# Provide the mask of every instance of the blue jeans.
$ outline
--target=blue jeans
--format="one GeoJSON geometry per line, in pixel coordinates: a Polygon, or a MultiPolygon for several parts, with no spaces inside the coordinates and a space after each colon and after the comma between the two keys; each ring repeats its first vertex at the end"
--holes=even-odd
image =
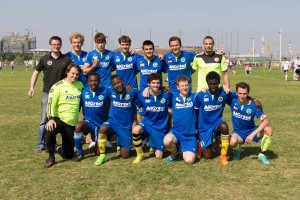
{"type": "Polygon", "coordinates": [[[46,110],[47,109],[48,97],[49,94],[44,92],[42,94],[41,111],[41,120],[39,126],[38,144],[38,148],[39,147],[41,146],[46,147],[45,138],[45,125],[48,121],[46,110]]]}

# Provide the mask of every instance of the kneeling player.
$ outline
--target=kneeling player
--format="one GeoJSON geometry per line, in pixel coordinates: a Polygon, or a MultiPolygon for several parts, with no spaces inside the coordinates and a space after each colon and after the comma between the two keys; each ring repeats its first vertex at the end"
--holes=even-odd
{"type": "Polygon", "coordinates": [[[141,134],[145,132],[150,136],[150,138],[148,146],[155,149],[155,156],[160,159],[162,158],[164,149],[163,139],[165,136],[167,127],[168,119],[168,108],[170,105],[170,97],[168,93],[164,92],[160,89],[161,81],[161,77],[158,73],[153,73],[148,76],[147,80],[149,88],[149,98],[145,98],[142,94],[139,95],[138,104],[138,108],[142,110],[144,118],[140,123],[133,128],[133,132],[132,136],[135,147],[137,154],[137,156],[133,163],[138,163],[144,158],[144,154],[142,146],[142,138],[141,134]]]}
{"type": "Polygon", "coordinates": [[[258,142],[262,137],[261,147],[261,151],[257,158],[264,164],[269,164],[269,160],[265,154],[271,142],[272,136],[272,129],[269,125],[269,121],[266,116],[261,109],[256,107],[253,101],[247,98],[250,90],[250,86],[245,82],[241,82],[236,85],[237,98],[232,99],[229,104],[231,108],[232,116],[232,121],[234,130],[231,137],[230,144],[234,151],[234,160],[240,160],[241,149],[240,144],[243,144],[244,142],[249,143],[252,141],[258,142]],[[254,122],[254,117],[260,118],[262,122],[259,126],[256,126],[254,122]]]}
{"type": "Polygon", "coordinates": [[[118,75],[111,75],[111,84],[113,88],[109,87],[107,89],[107,93],[111,101],[110,109],[109,114],[109,119],[101,125],[98,138],[98,144],[100,155],[94,164],[96,165],[100,165],[106,162],[106,157],[105,153],[106,149],[107,135],[111,132],[117,134],[117,144],[121,147],[120,152],[122,158],[128,158],[131,149],[132,139],[131,131],[134,120],[134,116],[136,112],[136,103],[139,94],[139,90],[133,88],[131,91],[127,92],[124,86],[124,82],[122,78],[118,75]]]}
{"type": "Polygon", "coordinates": [[[83,135],[87,135],[89,133],[93,135],[92,139],[94,143],[97,139],[99,128],[107,119],[105,109],[105,103],[107,98],[107,94],[105,88],[106,87],[99,87],[100,77],[96,72],[92,72],[87,75],[88,86],[83,89],[81,97],[82,98],[81,105],[83,109],[83,113],[84,119],[76,124],[75,128],[74,137],[74,143],[76,148],[79,154],[74,157],[74,161],[78,162],[82,160],[84,155],[83,154],[82,143],[83,139],[83,135]]]}
{"type": "Polygon", "coordinates": [[[166,160],[167,162],[171,162],[175,159],[179,152],[181,146],[181,150],[183,153],[183,158],[185,162],[189,164],[193,164],[196,158],[196,147],[197,143],[196,134],[196,123],[194,106],[194,102],[195,94],[189,93],[189,82],[187,76],[179,76],[176,82],[177,88],[179,91],[179,93],[173,93],[172,98],[173,125],[171,131],[165,136],[164,140],[164,144],[167,150],[171,152],[170,156],[166,160]]]}

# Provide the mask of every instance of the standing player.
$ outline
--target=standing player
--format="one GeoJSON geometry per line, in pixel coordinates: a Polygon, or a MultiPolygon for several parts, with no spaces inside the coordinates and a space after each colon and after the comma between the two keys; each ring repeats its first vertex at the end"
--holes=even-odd
{"type": "Polygon", "coordinates": [[[214,71],[218,73],[219,75],[223,74],[223,78],[225,86],[224,89],[227,94],[230,90],[230,85],[228,72],[225,57],[221,54],[219,54],[213,50],[214,43],[214,39],[210,36],[206,36],[203,40],[204,52],[200,54],[197,54],[193,62],[193,69],[198,71],[198,81],[197,92],[201,91],[203,88],[207,88],[206,77],[206,76],[210,71],[214,71]]]}
{"type": "Polygon", "coordinates": [[[122,35],[118,40],[118,41],[120,45],[120,52],[116,52],[113,60],[116,71],[116,74],[120,76],[124,81],[124,85],[128,86],[128,85],[132,87],[133,88],[138,88],[137,80],[136,75],[138,72],[135,65],[136,61],[136,59],[141,56],[137,54],[131,55],[129,51],[130,49],[131,44],[131,40],[128,36],[122,35]]]}
{"type": "Polygon", "coordinates": [[[196,158],[196,147],[197,143],[196,132],[196,120],[195,115],[194,102],[195,94],[189,93],[189,82],[187,76],[179,76],[176,82],[179,93],[173,94],[172,99],[173,124],[171,131],[164,137],[164,144],[167,150],[171,152],[170,156],[166,160],[167,162],[171,162],[175,159],[179,152],[180,148],[183,153],[183,158],[185,162],[189,164],[193,164],[196,158]]]}
{"type": "Polygon", "coordinates": [[[155,49],[154,44],[153,42],[149,40],[145,40],[143,43],[143,48],[144,56],[142,57],[137,58],[136,63],[137,70],[140,72],[140,91],[144,91],[144,89],[149,86],[148,85],[147,78],[149,74],[154,73],[158,73],[161,77],[163,72],[165,72],[165,65],[164,61],[161,61],[159,57],[155,55],[154,54],[155,49]]]}
{"type": "Polygon", "coordinates": [[[227,95],[222,88],[219,88],[220,80],[220,75],[216,72],[212,71],[207,74],[206,79],[207,84],[209,88],[205,92],[201,91],[196,95],[195,99],[195,103],[196,115],[199,113],[198,129],[204,158],[209,159],[213,158],[213,154],[212,147],[214,136],[217,140],[221,140],[222,149],[221,150],[220,163],[224,166],[228,164],[227,158],[227,154],[229,146],[229,131],[227,123],[222,119],[222,116],[225,105],[230,99],[236,96],[235,94],[230,92],[227,95]]]}
{"type": "Polygon", "coordinates": [[[241,82],[236,84],[236,88],[237,98],[232,99],[229,104],[231,108],[232,116],[232,122],[234,130],[231,136],[230,145],[234,150],[234,160],[240,160],[241,149],[240,144],[253,142],[251,141],[258,142],[262,137],[261,147],[261,151],[257,158],[264,164],[269,164],[269,160],[265,154],[268,149],[272,139],[272,129],[269,124],[269,120],[268,119],[261,109],[256,107],[254,101],[248,99],[247,96],[249,95],[250,87],[246,82],[241,82]],[[254,119],[256,117],[262,121],[259,126],[255,126],[254,119]]]}
{"type": "Polygon", "coordinates": [[[14,63],[13,59],[10,63],[11,71],[11,73],[14,73],[14,63]]]}
{"type": "Polygon", "coordinates": [[[290,62],[286,60],[288,59],[285,57],[284,56],[284,61],[281,63],[282,67],[283,72],[284,70],[285,77],[285,81],[287,81],[288,77],[288,71],[290,66],[290,62]]]}
{"type": "Polygon", "coordinates": [[[106,40],[106,36],[102,33],[98,33],[94,36],[94,40],[96,47],[96,49],[88,53],[86,60],[84,64],[83,73],[85,75],[92,71],[97,73],[100,77],[100,85],[98,86],[102,87],[109,86],[110,84],[110,77],[114,67],[113,58],[115,53],[106,49],[105,50],[106,40]]]}
{"type": "Polygon", "coordinates": [[[145,132],[150,136],[150,138],[148,146],[156,149],[155,154],[156,158],[161,159],[163,155],[164,148],[163,139],[166,133],[168,118],[168,109],[170,106],[170,97],[168,93],[164,92],[160,89],[161,81],[161,76],[156,73],[152,73],[147,78],[149,89],[150,96],[147,98],[143,97],[143,94],[139,95],[138,104],[138,108],[142,110],[144,118],[140,123],[133,128],[132,138],[134,143],[137,154],[137,156],[133,163],[139,163],[144,158],[144,154],[142,146],[142,138],[141,134],[145,132]]]}
{"type": "Polygon", "coordinates": [[[72,48],[72,50],[65,55],[68,56],[69,56],[75,64],[79,65],[81,69],[81,72],[79,77],[78,80],[82,82],[85,87],[88,86],[87,80],[85,75],[83,73],[83,69],[84,63],[86,59],[87,52],[86,51],[82,51],[81,49],[84,43],[84,37],[81,33],[77,32],[72,32],[69,38],[72,48]]]}
{"type": "Polygon", "coordinates": [[[67,67],[72,61],[69,56],[64,56],[60,51],[62,45],[62,41],[60,37],[56,36],[52,36],[49,41],[49,44],[51,52],[41,58],[32,75],[30,83],[30,87],[27,95],[31,98],[34,94],[34,88],[39,75],[42,70],[44,74],[43,81],[42,103],[41,110],[41,119],[39,127],[38,146],[36,152],[40,152],[45,149],[45,134],[44,129],[47,122],[46,107],[47,107],[49,91],[53,84],[59,81],[65,77],[65,72],[67,67]]]}
{"type": "Polygon", "coordinates": [[[176,85],[176,81],[179,76],[183,75],[188,77],[190,85],[189,91],[193,90],[192,89],[192,81],[191,77],[193,72],[191,65],[196,54],[190,52],[182,51],[180,49],[182,45],[181,40],[179,37],[174,36],[169,39],[169,44],[171,51],[171,52],[165,54],[164,56],[164,60],[166,64],[166,71],[168,74],[168,79],[169,87],[172,93],[174,92],[177,93],[178,91],[176,85]]]}
{"type": "Polygon", "coordinates": [[[99,129],[103,122],[107,121],[107,116],[105,112],[105,103],[108,96],[106,92],[105,87],[99,87],[100,78],[98,74],[94,72],[90,72],[87,77],[88,82],[88,86],[83,89],[81,97],[82,98],[81,105],[83,109],[83,113],[84,119],[76,124],[75,128],[74,137],[74,143],[76,148],[79,154],[74,157],[74,161],[78,162],[82,160],[84,156],[82,146],[83,135],[86,135],[91,132],[94,143],[97,139],[99,129]]]}
{"type": "Polygon", "coordinates": [[[62,139],[62,147],[58,148],[58,152],[64,159],[69,159],[74,157],[74,143],[73,139],[74,127],[78,120],[79,109],[81,96],[81,91],[84,85],[79,81],[77,81],[81,70],[79,66],[73,63],[71,63],[66,70],[67,77],[64,79],[54,84],[51,88],[49,94],[49,98],[47,108],[47,115],[49,120],[45,126],[46,132],[46,143],[49,154],[49,156],[44,165],[45,168],[51,167],[55,162],[55,158],[54,154],[56,142],[56,135],[60,132],[62,139]]]}
{"type": "Polygon", "coordinates": [[[135,113],[136,111],[136,101],[139,94],[139,90],[133,88],[131,91],[127,92],[124,83],[123,79],[118,75],[111,75],[111,84],[113,88],[109,87],[107,89],[107,93],[111,101],[110,109],[109,114],[109,119],[101,125],[98,140],[98,144],[100,155],[97,159],[94,164],[96,165],[100,165],[106,162],[106,157],[105,153],[106,149],[107,135],[114,133],[117,135],[117,145],[121,147],[120,152],[122,158],[129,158],[132,141],[131,131],[135,113]]]}
{"type": "Polygon", "coordinates": [[[29,65],[29,60],[26,60],[25,63],[26,71],[28,71],[29,65]]]}

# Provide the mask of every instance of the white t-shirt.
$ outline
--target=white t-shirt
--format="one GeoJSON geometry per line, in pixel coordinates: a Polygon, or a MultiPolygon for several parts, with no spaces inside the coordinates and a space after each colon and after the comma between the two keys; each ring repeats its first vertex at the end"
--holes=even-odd
{"type": "Polygon", "coordinates": [[[282,69],[284,70],[288,70],[289,68],[290,62],[288,61],[283,61],[282,64],[282,69]]]}

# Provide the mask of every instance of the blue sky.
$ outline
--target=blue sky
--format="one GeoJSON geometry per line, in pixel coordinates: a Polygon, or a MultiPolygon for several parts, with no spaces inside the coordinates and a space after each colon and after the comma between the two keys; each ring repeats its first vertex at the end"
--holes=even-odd
{"type": "Polygon", "coordinates": [[[215,38],[215,46],[222,47],[233,55],[238,50],[240,54],[249,54],[253,44],[252,36],[254,39],[256,52],[261,52],[262,37],[264,37],[266,54],[269,40],[273,54],[279,53],[279,35],[278,30],[282,30],[282,51],[284,55],[289,49],[289,43],[292,42],[292,52],[300,51],[300,29],[299,20],[300,0],[254,0],[250,1],[236,0],[227,1],[221,0],[210,1],[194,0],[154,0],[150,1],[136,0],[111,0],[107,1],[93,0],[53,0],[49,1],[41,0],[11,0],[2,3],[0,15],[2,21],[0,29],[0,37],[6,35],[13,31],[18,32],[22,35],[26,34],[25,28],[31,28],[33,35],[37,37],[37,48],[48,48],[48,40],[53,35],[60,35],[63,40],[63,50],[67,51],[71,48],[68,38],[71,32],[77,31],[83,33],[86,38],[84,49],[88,51],[92,49],[92,32],[93,28],[109,36],[109,48],[118,48],[117,38],[122,34],[130,36],[132,40],[132,48],[139,47],[145,39],[150,39],[150,29],[151,31],[151,39],[157,46],[168,47],[168,39],[173,35],[181,36],[184,46],[201,46],[203,38],[209,34],[215,38]],[[239,43],[237,43],[237,31],[239,43]]]}

